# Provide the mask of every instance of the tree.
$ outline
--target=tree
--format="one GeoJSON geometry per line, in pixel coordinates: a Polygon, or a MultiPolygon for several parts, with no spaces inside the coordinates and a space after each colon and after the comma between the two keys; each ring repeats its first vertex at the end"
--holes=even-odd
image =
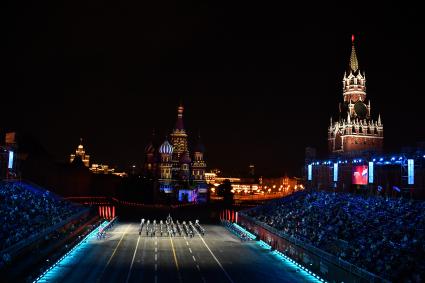
{"type": "Polygon", "coordinates": [[[225,179],[222,184],[221,183],[218,187],[218,195],[223,197],[223,202],[227,207],[227,205],[230,206],[233,204],[233,196],[232,187],[231,183],[229,179],[225,179]]]}

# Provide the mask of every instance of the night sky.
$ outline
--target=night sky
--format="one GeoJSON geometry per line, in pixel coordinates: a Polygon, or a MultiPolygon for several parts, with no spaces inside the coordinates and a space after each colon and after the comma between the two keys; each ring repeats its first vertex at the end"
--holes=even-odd
{"type": "Polygon", "coordinates": [[[338,112],[338,103],[342,101],[342,76],[348,66],[351,47],[351,34],[355,34],[360,68],[366,71],[368,96],[371,100],[373,117],[381,113],[384,126],[385,146],[388,151],[399,150],[401,146],[425,140],[424,98],[425,58],[425,26],[421,9],[412,6],[406,8],[385,4],[377,9],[353,3],[340,11],[333,11],[321,4],[316,7],[301,3],[299,7],[279,6],[259,2],[211,1],[92,1],[38,1],[10,4],[4,56],[7,74],[4,78],[0,116],[0,131],[15,130],[33,135],[58,160],[66,160],[75,149],[81,136],[93,162],[102,162],[125,169],[131,164],[141,164],[145,146],[154,127],[161,137],[170,132],[175,123],[177,106],[181,100],[185,107],[185,126],[193,138],[199,130],[207,150],[206,157],[209,168],[217,167],[233,174],[245,170],[250,163],[254,164],[261,175],[300,174],[306,145],[314,146],[321,152],[326,152],[327,129],[330,116],[338,112]]]}

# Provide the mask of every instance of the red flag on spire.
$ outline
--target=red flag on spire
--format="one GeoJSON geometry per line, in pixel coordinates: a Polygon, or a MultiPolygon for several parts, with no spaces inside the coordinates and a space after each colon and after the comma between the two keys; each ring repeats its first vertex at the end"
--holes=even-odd
{"type": "Polygon", "coordinates": [[[355,38],[353,33],[351,38],[352,42],[353,44],[354,42],[354,40],[355,38]]]}

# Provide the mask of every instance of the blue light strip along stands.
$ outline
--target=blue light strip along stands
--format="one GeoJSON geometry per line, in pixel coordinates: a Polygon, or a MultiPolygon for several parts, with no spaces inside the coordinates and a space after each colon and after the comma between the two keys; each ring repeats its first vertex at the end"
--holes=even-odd
{"type": "Polygon", "coordinates": [[[81,256],[85,251],[89,248],[90,244],[89,240],[96,236],[97,232],[102,228],[105,228],[111,222],[105,221],[85,237],[75,246],[48,269],[39,276],[33,283],[40,282],[51,282],[55,280],[58,276],[63,275],[64,269],[69,270],[69,266],[77,262],[81,256]]]}
{"type": "MultiPolygon", "coordinates": [[[[271,253],[275,256],[285,264],[289,265],[295,269],[299,269],[300,270],[300,274],[310,281],[315,282],[327,282],[319,276],[314,273],[295,261],[278,251],[276,250],[275,250],[271,253]]],[[[233,223],[234,226],[241,231],[247,235],[250,239],[255,240],[256,236],[245,229],[241,226],[235,223],[233,223]]],[[[271,246],[269,245],[265,242],[261,240],[257,242],[257,243],[265,249],[270,250],[271,250],[271,246]]]]}

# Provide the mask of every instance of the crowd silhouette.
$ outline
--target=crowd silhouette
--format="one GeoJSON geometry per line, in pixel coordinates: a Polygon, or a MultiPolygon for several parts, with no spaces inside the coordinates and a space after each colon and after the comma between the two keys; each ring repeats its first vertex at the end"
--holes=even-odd
{"type": "Polygon", "coordinates": [[[10,255],[3,251],[6,249],[31,236],[36,235],[57,224],[83,209],[82,207],[61,199],[51,194],[47,191],[42,191],[35,189],[31,189],[28,185],[24,186],[19,183],[11,182],[0,182],[0,266],[10,261],[10,255]]]}
{"type": "Polygon", "coordinates": [[[343,259],[355,265],[385,278],[396,281],[413,282],[422,282],[425,278],[425,261],[423,261],[423,255],[425,251],[425,202],[412,200],[388,198],[376,196],[364,196],[345,193],[313,192],[301,192],[249,212],[250,216],[279,230],[291,237],[295,237],[343,259]]]}

